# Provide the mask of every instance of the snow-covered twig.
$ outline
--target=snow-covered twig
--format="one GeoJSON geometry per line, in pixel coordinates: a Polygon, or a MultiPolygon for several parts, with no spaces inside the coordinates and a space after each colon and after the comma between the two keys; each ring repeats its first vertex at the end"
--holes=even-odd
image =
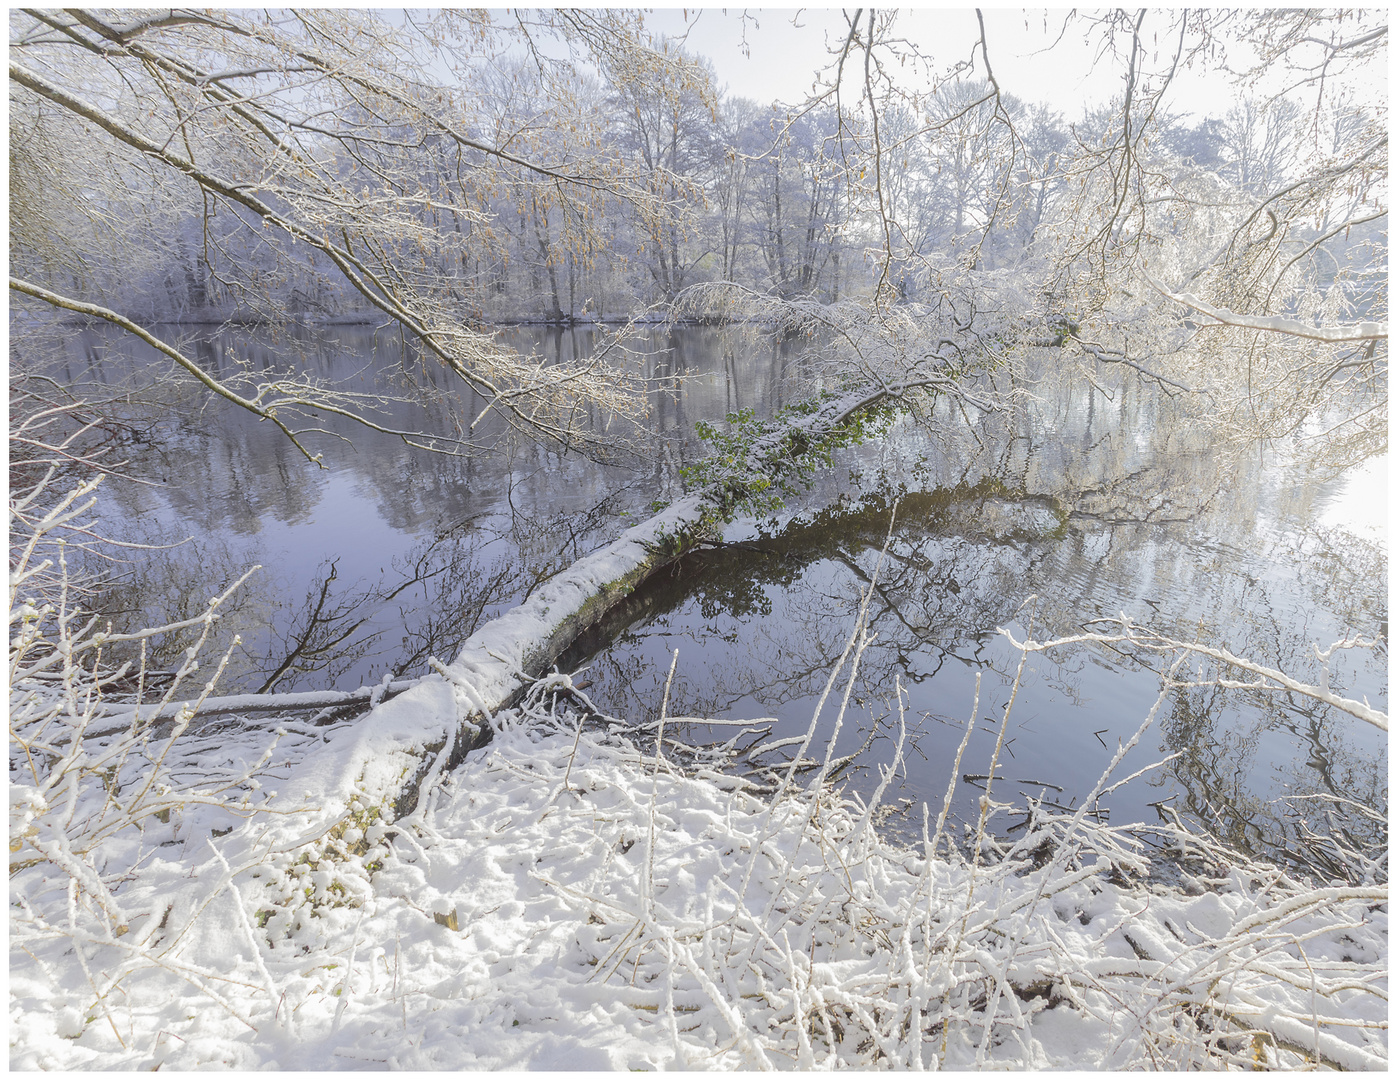
{"type": "Polygon", "coordinates": [[[1370,321],[1347,325],[1327,326],[1314,326],[1281,316],[1252,316],[1240,314],[1209,304],[1191,293],[1175,293],[1160,283],[1145,270],[1142,274],[1157,291],[1173,301],[1214,319],[1217,324],[1239,328],[1263,331],[1309,340],[1332,343],[1387,340],[1387,323],[1370,321]]]}
{"type": "Polygon", "coordinates": [[[1121,626],[1120,632],[1111,634],[1093,632],[1071,635],[1045,642],[1018,641],[1003,627],[1000,631],[1016,648],[1037,653],[1065,645],[1091,643],[1109,645],[1130,644],[1153,653],[1186,653],[1208,658],[1219,664],[1253,674],[1258,679],[1248,682],[1227,678],[1222,673],[1207,679],[1174,682],[1179,686],[1214,685],[1225,688],[1295,693],[1322,702],[1383,730],[1388,731],[1388,715],[1363,701],[1354,700],[1335,693],[1329,686],[1329,662],[1336,650],[1372,649],[1377,642],[1354,635],[1333,643],[1323,650],[1317,645],[1312,648],[1323,677],[1318,685],[1304,683],[1281,671],[1235,655],[1226,649],[1175,639],[1134,625],[1124,616],[1099,621],[1121,626]]]}

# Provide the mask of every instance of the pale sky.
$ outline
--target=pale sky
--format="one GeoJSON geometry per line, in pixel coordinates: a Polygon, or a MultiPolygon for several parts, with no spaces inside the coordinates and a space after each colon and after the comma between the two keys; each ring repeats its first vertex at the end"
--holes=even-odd
{"type": "MultiPolygon", "coordinates": [[[[757,9],[729,9],[669,6],[645,16],[648,28],[678,37],[687,33],[686,50],[708,56],[730,93],[766,104],[774,100],[800,101],[810,89],[813,72],[827,62],[827,42],[842,42],[846,25],[839,9],[757,9]]],[[[1094,64],[1093,51],[1085,44],[1086,26],[1075,22],[1059,41],[1067,10],[996,9],[984,11],[992,67],[1003,90],[1024,100],[1048,104],[1071,121],[1081,115],[1084,106],[1104,104],[1123,87],[1123,65],[1107,57],[1094,64]]],[[[973,8],[923,5],[900,16],[899,26],[904,36],[936,61],[941,70],[968,56],[979,35],[973,8]]],[[[1175,112],[1221,116],[1241,94],[1229,76],[1217,71],[1180,71],[1171,86],[1169,104],[1175,112]]],[[[1174,40],[1162,34],[1156,50],[1155,31],[1164,29],[1172,12],[1152,12],[1147,17],[1142,36],[1152,45],[1148,66],[1167,66],[1174,40]]],[[[1386,86],[1386,71],[1378,71],[1375,79],[1386,86]]],[[[984,75],[977,56],[977,77],[984,75]]]]}

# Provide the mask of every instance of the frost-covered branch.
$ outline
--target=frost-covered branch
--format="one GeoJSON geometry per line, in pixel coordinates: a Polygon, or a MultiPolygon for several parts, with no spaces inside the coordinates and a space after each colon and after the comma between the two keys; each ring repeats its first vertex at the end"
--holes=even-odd
{"type": "Polygon", "coordinates": [[[1221,325],[1262,331],[1322,342],[1336,343],[1387,340],[1387,322],[1363,322],[1354,324],[1333,326],[1312,326],[1295,320],[1277,316],[1251,316],[1240,314],[1207,303],[1191,293],[1176,293],[1171,291],[1145,271],[1146,279],[1163,295],[1186,307],[1208,316],[1221,325]]]}
{"type": "MultiPolygon", "coordinates": [[[[608,458],[626,440],[616,429],[603,437],[589,427],[589,409],[631,422],[645,409],[636,373],[599,358],[555,365],[501,346],[474,320],[461,272],[471,257],[494,257],[487,206],[501,182],[542,185],[576,223],[587,222],[602,197],[649,199],[644,188],[631,188],[606,155],[554,163],[524,156],[521,146],[492,146],[471,133],[472,111],[454,88],[427,85],[410,48],[374,16],[307,13],[261,21],[230,12],[146,23],[127,34],[98,16],[33,14],[57,34],[91,54],[75,64],[50,63],[57,36],[21,39],[9,73],[27,108],[57,118],[35,126],[40,141],[56,123],[142,178],[184,245],[189,185],[196,196],[202,260],[190,273],[214,278],[227,296],[275,320],[287,314],[275,283],[311,280],[316,294],[346,286],[357,302],[395,319],[434,358],[513,427],[526,435],[608,458]],[[210,52],[226,61],[209,71],[200,65],[210,52]]],[[[17,241],[30,276],[87,261],[112,272],[123,257],[109,242],[127,226],[102,229],[109,251],[83,253],[43,226],[66,215],[119,216],[123,194],[106,175],[91,175],[96,197],[53,190],[41,147],[21,159],[22,188],[43,212],[17,241]],[[68,198],[72,206],[53,207],[53,198],[68,198]]],[[[67,310],[96,316],[134,332],[116,303],[66,297],[63,287],[30,284],[19,291],[67,310]]],[[[313,404],[365,421],[363,405],[306,388],[313,404]]],[[[439,34],[476,33],[481,17],[443,14],[439,34]]],[[[449,441],[397,432],[435,450],[449,441]]],[[[82,270],[82,288],[96,288],[103,276],[82,270]]],[[[180,362],[171,347],[145,339],[180,362]]],[[[246,394],[229,398],[248,408],[246,394]]]]}
{"type": "Polygon", "coordinates": [[[1132,645],[1152,653],[1194,655],[1210,659],[1221,665],[1219,675],[1195,681],[1171,678],[1171,686],[1215,685],[1226,688],[1295,693],[1329,705],[1385,731],[1389,730],[1387,714],[1364,702],[1348,698],[1331,691],[1329,663],[1336,650],[1375,648],[1376,641],[1355,635],[1336,642],[1323,650],[1317,645],[1312,647],[1323,677],[1319,684],[1306,684],[1283,672],[1235,655],[1228,650],[1173,638],[1133,625],[1124,616],[1106,621],[1121,626],[1121,632],[1107,634],[1090,632],[1039,642],[1031,640],[1017,641],[1011,632],[1002,628],[1000,632],[1018,649],[1039,652],[1074,644],[1132,645]],[[1257,677],[1247,682],[1226,677],[1221,672],[1229,667],[1257,677]]]}

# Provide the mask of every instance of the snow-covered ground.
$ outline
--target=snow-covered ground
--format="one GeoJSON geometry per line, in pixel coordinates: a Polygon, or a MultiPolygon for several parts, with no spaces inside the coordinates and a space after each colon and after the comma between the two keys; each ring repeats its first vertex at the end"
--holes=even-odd
{"type": "MultiPolygon", "coordinates": [[[[1041,818],[1009,848],[968,863],[949,843],[908,851],[880,839],[876,810],[794,782],[761,797],[721,768],[723,753],[656,756],[655,726],[619,734],[537,694],[523,708],[495,717],[495,739],[449,776],[430,772],[417,811],[390,826],[378,813],[383,784],[409,766],[388,753],[367,770],[337,769],[357,730],[288,725],[271,758],[257,767],[259,791],[231,783],[259,761],[268,735],[235,723],[182,738],[163,766],[174,791],[205,793],[160,818],[96,837],[85,855],[50,832],[64,808],[45,806],[23,782],[11,784],[11,1068],[807,1068],[828,1066],[1070,1068],[1180,1067],[1218,1063],[1386,1069],[1387,885],[1315,888],[1269,868],[1222,862],[1218,848],[1158,829],[1155,839],[1178,844],[1179,887],[1152,883],[1133,832],[1078,818],[1041,818]]],[[[452,697],[427,685],[384,705],[444,730],[452,697]]],[[[144,766],[132,757],[106,786],[119,794],[144,766]]],[[[69,815],[74,837],[94,818],[69,815]]]]}

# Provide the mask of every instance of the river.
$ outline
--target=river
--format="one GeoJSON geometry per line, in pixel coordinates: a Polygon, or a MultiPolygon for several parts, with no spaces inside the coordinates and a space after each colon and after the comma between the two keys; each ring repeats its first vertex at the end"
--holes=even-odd
{"type": "MultiPolygon", "coordinates": [[[[837,753],[874,739],[851,783],[866,793],[891,757],[901,686],[907,739],[888,828],[917,834],[923,799],[937,811],[981,676],[975,730],[957,779],[954,811],[966,820],[979,796],[1020,656],[998,631],[1062,636],[1119,613],[1162,632],[1219,646],[1314,682],[1312,649],[1354,631],[1386,639],[1387,562],[1379,460],[1332,477],[1277,449],[1218,452],[1156,392],[1107,372],[1096,387],[1044,364],[1009,414],[968,415],[942,402],[865,446],[842,451],[810,493],[770,520],[734,522],[722,547],[695,553],[640,590],[566,657],[602,712],[639,719],[656,715],[672,650],[680,650],[668,714],[726,720],[776,718],[772,739],[803,733],[890,532],[869,613],[875,640],[864,655],[837,753]]],[[[220,692],[351,687],[424,670],[429,656],[449,658],[474,627],[520,600],[530,588],[681,490],[680,468],[704,454],[693,424],[745,408],[766,416],[801,393],[805,343],[742,329],[647,328],[628,340],[652,380],[651,425],[666,438],[641,457],[606,465],[508,440],[489,453],[444,458],[328,416],[306,443],[328,466],[311,465],[269,425],[157,376],[162,368],[137,342],[92,331],[69,338],[64,378],[110,388],[145,383],[130,414],[138,435],[121,448],[130,472],[159,486],[109,481],[101,503],[102,527],[125,540],[176,546],[131,556],[113,601],[134,620],[194,612],[214,589],[255,562],[265,567],[234,602],[222,626],[223,645],[242,634],[220,692]]],[[[1274,853],[1290,844],[1321,793],[1387,810],[1386,736],[1354,720],[1293,699],[1202,688],[1175,693],[1117,775],[1171,758],[1103,801],[1113,820],[1134,820],[1166,802],[1243,848],[1274,853]]],[[[1131,657],[1080,646],[1030,659],[1007,724],[995,797],[1010,803],[1031,796],[1073,806],[1149,711],[1159,684],[1131,657]]],[[[190,349],[215,372],[242,363],[273,370],[292,352],[311,373],[410,398],[383,407],[393,426],[447,430],[443,401],[400,391],[404,376],[421,365],[396,334],[341,326],[260,344],[192,331],[190,349]]],[[[1346,653],[1333,667],[1334,686],[1386,709],[1386,640],[1375,653],[1346,653]]],[[[589,355],[596,335],[588,329],[511,328],[501,338],[556,359],[589,355]]],[[[172,638],[158,660],[166,663],[185,642],[172,638]]],[[[454,403],[471,416],[481,407],[467,396],[454,403]]],[[[695,738],[733,731],[692,726],[695,738]]]]}

